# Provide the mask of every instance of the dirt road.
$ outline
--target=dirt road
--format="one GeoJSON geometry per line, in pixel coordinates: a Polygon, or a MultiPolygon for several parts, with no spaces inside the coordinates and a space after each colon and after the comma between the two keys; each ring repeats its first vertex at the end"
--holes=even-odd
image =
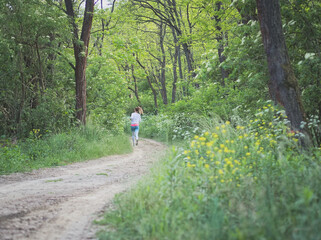
{"type": "Polygon", "coordinates": [[[152,140],[141,140],[139,144],[131,154],[112,156],[56,168],[44,169],[22,174],[14,174],[7,176],[0,176],[0,239],[5,240],[14,239],[51,240],[55,239],[64,240],[70,239],[74,240],[95,239],[95,234],[96,228],[92,223],[112,200],[115,194],[124,191],[134,184],[143,174],[147,173],[153,162],[158,159],[165,151],[165,146],[152,140]]]}

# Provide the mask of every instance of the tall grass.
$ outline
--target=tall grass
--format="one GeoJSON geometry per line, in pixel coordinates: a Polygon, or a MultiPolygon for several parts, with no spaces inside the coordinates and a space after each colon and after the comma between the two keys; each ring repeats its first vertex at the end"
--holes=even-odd
{"type": "Polygon", "coordinates": [[[17,172],[27,171],[44,167],[63,165],[74,162],[97,158],[109,155],[127,153],[132,150],[128,136],[122,135],[113,135],[109,132],[93,126],[88,126],[85,128],[81,128],[73,129],[69,132],[46,136],[42,137],[39,130],[35,129],[31,132],[30,137],[24,141],[20,142],[16,145],[8,146],[0,148],[0,174],[7,174],[17,172]]]}
{"type": "Polygon", "coordinates": [[[308,152],[304,152],[298,145],[299,134],[288,131],[286,118],[283,113],[274,109],[272,105],[267,105],[257,113],[255,117],[244,126],[236,122],[228,122],[212,121],[202,134],[196,135],[182,148],[173,149],[169,156],[158,164],[150,176],[143,180],[137,187],[126,194],[119,195],[115,201],[116,209],[107,212],[104,219],[99,223],[107,225],[106,231],[99,234],[99,239],[240,239],[309,239],[314,240],[321,239],[319,228],[321,224],[321,173],[321,150],[316,148],[308,152]]]}

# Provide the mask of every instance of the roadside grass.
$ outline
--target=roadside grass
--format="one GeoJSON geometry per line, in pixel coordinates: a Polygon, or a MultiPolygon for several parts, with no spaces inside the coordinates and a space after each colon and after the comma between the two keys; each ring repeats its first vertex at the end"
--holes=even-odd
{"type": "Polygon", "coordinates": [[[86,128],[78,129],[74,129],[67,133],[63,133],[45,136],[42,137],[37,129],[35,129],[31,132],[30,137],[23,142],[20,142],[16,145],[6,146],[0,148],[0,174],[7,174],[15,172],[22,172],[45,167],[49,167],[69,164],[69,163],[97,158],[109,155],[128,153],[132,151],[128,136],[122,134],[114,135],[107,131],[94,126],[87,126],[86,128]]]}
{"type": "Polygon", "coordinates": [[[236,121],[224,123],[216,120],[209,121],[207,125],[203,124],[205,131],[186,142],[184,147],[175,147],[168,156],[154,167],[150,176],[146,177],[133,189],[129,192],[117,195],[114,202],[115,209],[107,212],[99,224],[106,225],[106,231],[98,233],[99,239],[239,239],[307,239],[316,240],[321,239],[319,228],[321,224],[321,148],[315,148],[305,151],[298,145],[300,134],[289,131],[286,117],[282,111],[278,111],[268,104],[244,125],[236,121]]]}

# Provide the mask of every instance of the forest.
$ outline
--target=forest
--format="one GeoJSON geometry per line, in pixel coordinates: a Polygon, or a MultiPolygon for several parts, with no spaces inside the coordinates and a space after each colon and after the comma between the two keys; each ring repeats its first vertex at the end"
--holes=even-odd
{"type": "Polygon", "coordinates": [[[7,174],[91,159],[111,154],[127,153],[131,151],[129,117],[135,107],[140,106],[144,109],[139,134],[144,138],[152,138],[167,144],[171,149],[145,182],[140,184],[133,190],[116,198],[114,211],[108,212],[100,224],[106,224],[106,231],[100,234],[100,239],[321,239],[318,228],[321,224],[321,173],[321,2],[317,0],[0,0],[0,91],[0,175],[7,174]]]}

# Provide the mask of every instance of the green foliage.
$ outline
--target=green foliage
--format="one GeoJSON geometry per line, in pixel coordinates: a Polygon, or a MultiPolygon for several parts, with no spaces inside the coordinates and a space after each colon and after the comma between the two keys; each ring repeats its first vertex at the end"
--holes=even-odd
{"type": "Polygon", "coordinates": [[[0,148],[0,174],[7,174],[15,172],[29,171],[35,169],[60,165],[63,165],[77,161],[83,161],[109,155],[127,153],[131,151],[130,143],[128,137],[121,134],[114,135],[110,132],[97,127],[87,126],[86,128],[74,129],[68,132],[52,135],[42,136],[40,129],[33,129],[30,133],[30,137],[23,142],[19,142],[17,145],[11,145],[0,148]]]}
{"type": "MultiPolygon", "coordinates": [[[[33,128],[39,128],[43,131],[49,130],[54,132],[58,128],[70,126],[70,104],[68,80],[69,73],[60,75],[56,74],[59,70],[57,53],[62,55],[61,42],[68,38],[69,34],[65,27],[67,19],[63,12],[43,1],[28,1],[22,0],[16,1],[6,0],[0,2],[0,21],[7,23],[0,26],[0,47],[1,51],[0,66],[0,73],[1,77],[0,84],[1,91],[0,96],[0,110],[3,120],[0,124],[0,130],[1,134],[9,135],[15,135],[19,137],[26,137],[33,128]]],[[[71,72],[68,68],[66,72],[71,72]]]]}
{"type": "Polygon", "coordinates": [[[321,64],[320,47],[321,31],[320,24],[321,20],[319,12],[321,11],[321,5],[315,1],[307,1],[292,0],[286,1],[282,4],[282,16],[284,24],[285,39],[286,39],[290,57],[297,78],[302,91],[302,97],[304,106],[307,114],[310,115],[317,115],[321,118],[320,99],[320,74],[321,64]]]}
{"type": "Polygon", "coordinates": [[[116,209],[109,211],[100,223],[107,225],[107,231],[100,233],[100,239],[246,239],[319,239],[320,209],[319,200],[321,196],[320,184],[321,156],[321,149],[312,149],[311,153],[302,153],[297,144],[297,139],[294,133],[289,132],[284,114],[267,103],[257,112],[256,116],[249,118],[246,125],[240,125],[236,122],[223,122],[212,120],[210,130],[197,135],[182,148],[174,148],[170,155],[155,166],[151,175],[139,183],[137,187],[126,194],[119,195],[115,201],[116,209]]]}
{"type": "Polygon", "coordinates": [[[199,117],[196,115],[190,115],[183,113],[172,115],[161,114],[157,115],[143,115],[142,120],[140,124],[140,135],[147,138],[152,138],[169,143],[175,141],[188,139],[195,134],[199,132],[199,117]]]}
{"type": "Polygon", "coordinates": [[[89,57],[89,63],[92,63],[87,70],[88,85],[91,87],[88,90],[88,111],[90,118],[93,122],[113,131],[118,132],[122,131],[123,122],[122,120],[125,112],[126,100],[126,84],[123,77],[117,71],[111,63],[113,61],[106,61],[106,59],[99,56],[89,57]]]}

